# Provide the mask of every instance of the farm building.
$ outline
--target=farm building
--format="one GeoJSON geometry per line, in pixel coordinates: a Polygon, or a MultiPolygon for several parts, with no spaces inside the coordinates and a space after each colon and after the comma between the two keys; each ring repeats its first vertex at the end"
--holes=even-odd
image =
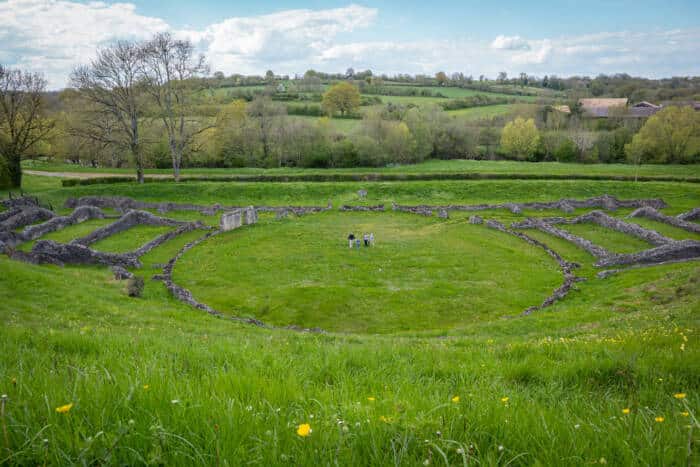
{"type": "Polygon", "coordinates": [[[628,113],[629,117],[645,118],[650,116],[661,110],[662,106],[653,104],[646,101],[643,101],[630,106],[628,113]]]}
{"type": "Polygon", "coordinates": [[[610,116],[623,114],[628,104],[628,98],[584,98],[579,100],[579,104],[583,114],[585,117],[598,118],[606,118],[610,116]]]}

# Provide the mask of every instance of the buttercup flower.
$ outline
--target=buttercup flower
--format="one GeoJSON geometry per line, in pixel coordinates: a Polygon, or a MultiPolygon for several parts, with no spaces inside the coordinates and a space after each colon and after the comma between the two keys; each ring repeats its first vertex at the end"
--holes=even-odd
{"type": "Polygon", "coordinates": [[[674,398],[679,399],[685,399],[686,395],[686,393],[676,393],[675,395],[674,393],[674,398]]]}
{"type": "Polygon", "coordinates": [[[665,418],[663,416],[659,416],[655,418],[655,420],[657,423],[661,423],[665,421],[665,418]]]}
{"type": "Polygon", "coordinates": [[[622,413],[626,415],[630,413],[630,409],[628,408],[624,408],[623,410],[622,408],[622,413]]]}
{"type": "Polygon", "coordinates": [[[60,413],[64,414],[69,412],[72,408],[74,404],[73,403],[69,403],[58,407],[54,410],[58,413],[60,413]]]}
{"type": "Polygon", "coordinates": [[[501,400],[501,402],[506,403],[509,401],[509,397],[502,397],[501,400]]]}
{"type": "Polygon", "coordinates": [[[305,423],[299,425],[296,431],[297,435],[301,437],[308,437],[312,432],[311,426],[309,424],[305,423]]]}
{"type": "Polygon", "coordinates": [[[367,397],[367,400],[371,402],[373,402],[377,399],[374,398],[376,397],[371,396],[367,397]]]}
{"type": "Polygon", "coordinates": [[[460,402],[460,398],[459,396],[456,396],[452,397],[451,401],[454,403],[458,403],[460,402]]]}
{"type": "Polygon", "coordinates": [[[146,384],[144,386],[143,384],[143,389],[145,390],[149,390],[150,386],[151,385],[146,384]]]}

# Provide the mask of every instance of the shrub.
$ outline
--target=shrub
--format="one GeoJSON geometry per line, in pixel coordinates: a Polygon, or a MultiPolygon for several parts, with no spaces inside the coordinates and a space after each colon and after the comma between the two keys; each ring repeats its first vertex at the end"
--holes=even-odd
{"type": "Polygon", "coordinates": [[[128,280],[127,285],[127,292],[130,297],[141,297],[142,295],[145,284],[143,278],[139,276],[134,276],[128,280]]]}
{"type": "Polygon", "coordinates": [[[571,139],[565,138],[554,151],[554,155],[555,159],[559,162],[574,162],[576,159],[578,153],[578,149],[575,143],[571,139]]]}

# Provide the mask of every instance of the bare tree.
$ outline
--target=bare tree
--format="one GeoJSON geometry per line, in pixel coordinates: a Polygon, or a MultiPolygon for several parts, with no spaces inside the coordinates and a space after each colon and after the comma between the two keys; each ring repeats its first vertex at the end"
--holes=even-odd
{"type": "Polygon", "coordinates": [[[202,125],[200,120],[187,117],[192,115],[191,100],[195,91],[193,83],[203,81],[194,79],[207,74],[209,70],[206,64],[204,55],[196,55],[191,41],[176,40],[168,33],[159,33],[144,46],[144,75],[147,90],[157,105],[159,117],[162,121],[166,131],[172,160],[174,178],[178,182],[184,152],[193,142],[196,136],[214,125],[202,125]]]}
{"type": "Polygon", "coordinates": [[[142,95],[144,87],[142,80],[143,48],[141,44],[132,42],[120,41],[109,47],[99,50],[95,59],[87,66],[80,66],[74,70],[71,77],[72,85],[80,92],[83,97],[94,105],[95,118],[90,119],[90,123],[86,128],[85,136],[104,143],[121,147],[129,151],[135,161],[138,182],[143,183],[144,176],[142,143],[140,137],[140,118],[142,117],[144,105],[142,95]]]}
{"type": "Polygon", "coordinates": [[[21,164],[21,158],[38,142],[47,136],[53,128],[54,122],[45,118],[43,114],[44,108],[44,100],[42,95],[46,87],[46,80],[39,74],[5,68],[0,64],[0,156],[4,159],[9,180],[10,187],[20,187],[22,179],[21,164]]]}

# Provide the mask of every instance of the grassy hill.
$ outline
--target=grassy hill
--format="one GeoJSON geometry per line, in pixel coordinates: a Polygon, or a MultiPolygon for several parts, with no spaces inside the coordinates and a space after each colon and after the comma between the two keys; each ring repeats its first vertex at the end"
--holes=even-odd
{"type": "MultiPolygon", "coordinates": [[[[199,232],[166,243],[144,257],[144,267],[134,272],[147,280],[143,298],[130,298],[106,267],[36,266],[0,257],[0,393],[7,395],[0,423],[7,435],[0,438],[0,464],[130,464],[205,465],[217,464],[460,465],[696,465],[700,459],[697,444],[700,379],[700,268],[696,261],[628,270],[605,279],[596,279],[591,255],[562,240],[527,231],[583,267],[576,274],[586,278],[563,301],[529,316],[517,316],[520,306],[541,300],[558,283],[556,264],[546,254],[456,215],[446,220],[391,212],[366,214],[333,212],[279,220],[264,214],[259,224],[214,237],[185,254],[174,270],[176,279],[227,313],[256,316],[274,324],[325,325],[331,332],[320,334],[260,328],[217,318],[174,300],[160,282],[150,280],[156,269],[199,232]],[[350,228],[377,234],[376,249],[349,250],[344,240],[350,228]]],[[[69,196],[122,195],[138,199],[198,203],[295,205],[422,203],[432,204],[551,200],[563,197],[583,198],[608,193],[623,199],[663,197],[672,215],[700,205],[700,191],[694,183],[602,181],[529,181],[325,183],[224,183],[208,182],[98,185],[61,188],[57,178],[26,176],[26,190],[59,207],[69,196]],[[358,189],[368,189],[367,199],[358,200],[358,189]]],[[[124,251],[161,232],[140,228],[94,246],[105,251],[124,251]]],[[[579,233],[620,252],[644,247],[583,224],[579,233]]],[[[480,214],[503,222],[562,213],[529,211],[520,216],[501,209],[480,214]]],[[[64,242],[103,221],[71,227],[53,237],[64,242]]],[[[167,216],[217,223],[219,218],[175,211],[167,216]]],[[[647,225],[684,239],[696,236],[647,220],[647,225]]],[[[424,170],[440,170],[470,164],[457,161],[425,165],[424,170]]]]}

